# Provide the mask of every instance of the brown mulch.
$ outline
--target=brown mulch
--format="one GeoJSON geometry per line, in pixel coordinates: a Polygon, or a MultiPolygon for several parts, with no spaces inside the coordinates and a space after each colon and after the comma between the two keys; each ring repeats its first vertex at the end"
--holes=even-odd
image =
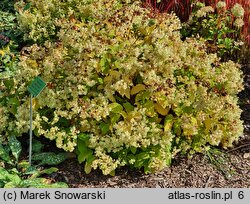
{"type": "Polygon", "coordinates": [[[87,175],[84,172],[83,166],[78,164],[76,160],[67,161],[67,162],[59,166],[59,171],[52,176],[54,181],[63,181],[69,184],[70,187],[75,188],[145,188],[143,187],[152,188],[183,188],[196,187],[200,188],[209,187],[225,187],[246,188],[250,187],[250,162],[249,149],[242,151],[236,151],[229,154],[228,171],[231,171],[230,176],[227,176],[215,166],[209,162],[205,156],[197,154],[191,159],[184,158],[180,157],[175,159],[171,167],[157,173],[146,175],[139,171],[125,168],[120,169],[117,171],[115,176],[105,176],[99,171],[94,171],[87,175]]]}
{"type": "Polygon", "coordinates": [[[191,158],[182,157],[180,156],[175,159],[170,167],[158,173],[145,175],[143,172],[126,168],[122,168],[116,171],[116,176],[105,176],[99,171],[94,171],[87,175],[84,171],[83,165],[78,164],[77,159],[68,160],[58,166],[59,170],[58,172],[51,175],[50,178],[54,181],[62,181],[68,183],[69,187],[76,188],[145,188],[186,188],[195,187],[202,188],[206,187],[219,188],[250,188],[250,106],[250,67],[245,66],[243,69],[245,76],[245,90],[240,93],[241,108],[243,109],[242,118],[244,121],[245,132],[240,142],[236,144],[235,148],[227,151],[221,150],[222,154],[228,156],[222,167],[216,165],[210,162],[210,161],[206,155],[198,154],[195,155],[191,158]]]}

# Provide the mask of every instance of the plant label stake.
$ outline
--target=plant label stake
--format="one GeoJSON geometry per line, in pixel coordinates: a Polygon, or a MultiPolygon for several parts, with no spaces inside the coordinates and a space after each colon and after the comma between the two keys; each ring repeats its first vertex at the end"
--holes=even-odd
{"type": "Polygon", "coordinates": [[[40,77],[36,77],[27,88],[30,94],[30,121],[29,142],[29,165],[31,166],[32,149],[32,117],[33,119],[32,113],[33,115],[32,106],[32,98],[38,96],[41,92],[46,86],[46,84],[40,77]]]}

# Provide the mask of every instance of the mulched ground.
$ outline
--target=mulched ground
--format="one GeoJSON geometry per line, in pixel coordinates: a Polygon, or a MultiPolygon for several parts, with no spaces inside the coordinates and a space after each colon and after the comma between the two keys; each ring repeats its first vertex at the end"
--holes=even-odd
{"type": "Polygon", "coordinates": [[[58,172],[51,175],[50,178],[54,181],[62,181],[68,183],[70,187],[75,188],[139,188],[184,188],[197,187],[202,188],[206,187],[217,188],[225,187],[242,188],[250,188],[250,106],[250,65],[242,67],[245,75],[245,90],[240,94],[241,108],[243,109],[242,118],[244,121],[245,131],[244,135],[238,144],[233,149],[226,151],[221,149],[221,156],[226,155],[221,166],[217,166],[209,160],[206,155],[196,154],[193,158],[177,157],[173,162],[172,166],[158,173],[146,175],[139,171],[123,168],[117,170],[115,176],[105,176],[99,171],[94,171],[87,175],[84,172],[83,166],[78,164],[76,159],[68,160],[58,166],[59,170],[58,172]]]}

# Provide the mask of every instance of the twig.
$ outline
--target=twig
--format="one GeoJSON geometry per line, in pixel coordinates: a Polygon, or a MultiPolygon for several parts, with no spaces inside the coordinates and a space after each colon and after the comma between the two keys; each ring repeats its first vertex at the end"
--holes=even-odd
{"type": "Polygon", "coordinates": [[[227,153],[234,151],[247,146],[250,146],[250,143],[246,143],[248,144],[244,144],[232,149],[227,151],[227,153]]]}
{"type": "Polygon", "coordinates": [[[212,177],[211,175],[210,175],[205,185],[205,188],[208,188],[208,186],[212,177]]]}

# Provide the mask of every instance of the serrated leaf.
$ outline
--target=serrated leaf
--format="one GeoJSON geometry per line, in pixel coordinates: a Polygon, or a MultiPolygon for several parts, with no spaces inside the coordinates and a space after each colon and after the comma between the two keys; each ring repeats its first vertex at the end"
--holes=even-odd
{"type": "Polygon", "coordinates": [[[155,103],[154,106],[155,106],[155,110],[160,114],[164,116],[166,116],[168,114],[169,110],[169,108],[163,108],[159,103],[155,103]]]}
{"type": "Polygon", "coordinates": [[[16,161],[18,161],[20,154],[22,150],[22,148],[21,143],[17,140],[15,136],[12,135],[9,139],[9,145],[13,155],[15,157],[16,161]]]}
{"type": "Polygon", "coordinates": [[[146,89],[145,85],[141,84],[138,84],[132,88],[131,91],[131,95],[134,95],[140,92],[141,91],[145,90],[146,89]]]}

